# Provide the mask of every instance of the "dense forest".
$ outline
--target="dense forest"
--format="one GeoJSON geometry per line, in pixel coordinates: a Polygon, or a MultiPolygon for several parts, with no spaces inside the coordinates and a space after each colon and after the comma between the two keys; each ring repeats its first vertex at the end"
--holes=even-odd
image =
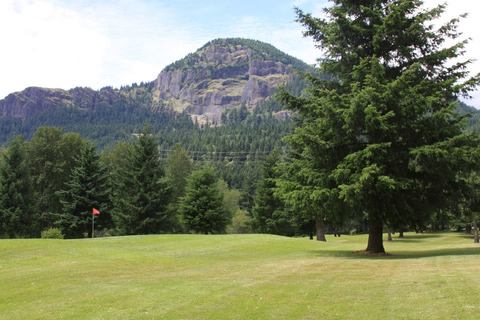
{"type": "MultiPolygon", "coordinates": [[[[0,233],[5,237],[37,237],[43,231],[55,228],[65,237],[77,237],[90,236],[90,211],[94,206],[103,212],[96,222],[97,235],[132,234],[179,232],[221,233],[226,232],[261,232],[288,235],[312,235],[318,227],[311,215],[302,213],[286,203],[274,192],[276,180],[281,176],[282,166],[290,160],[290,151],[283,138],[291,132],[296,122],[288,113],[279,118],[280,105],[276,102],[269,102],[250,112],[244,106],[225,113],[222,117],[223,125],[200,127],[191,121],[189,115],[164,112],[154,121],[150,118],[138,118],[144,125],[131,125],[129,134],[119,123],[117,135],[109,136],[99,141],[94,138],[101,135],[104,123],[92,121],[91,126],[70,132],[54,127],[41,127],[24,138],[19,136],[9,141],[2,152],[2,161],[0,166],[2,222],[0,233]],[[190,207],[202,186],[216,204],[212,214],[223,218],[199,225],[191,215],[196,211],[190,207]],[[130,228],[132,217],[124,216],[124,212],[135,212],[135,208],[141,211],[134,214],[140,225],[146,219],[170,222],[160,227],[130,228]],[[136,181],[148,182],[149,177],[159,178],[140,195],[132,196],[129,190],[141,190],[144,185],[131,185],[136,181]],[[151,205],[153,212],[143,212],[150,205],[134,203],[142,199],[159,199],[162,205],[151,205]]],[[[464,229],[470,227],[469,216],[452,209],[441,211],[410,226],[419,232],[426,230],[464,229]]],[[[367,218],[353,217],[341,220],[325,220],[327,231],[335,234],[365,232],[367,228],[367,218]]],[[[75,125],[75,116],[65,119],[64,124],[75,125]]],[[[465,114],[470,110],[462,104],[465,114]]]]}
{"type": "MultiPolygon", "coordinates": [[[[199,126],[191,121],[190,116],[166,111],[160,112],[154,117],[147,117],[145,113],[134,113],[138,118],[111,119],[111,113],[95,110],[100,113],[86,122],[79,111],[59,110],[53,126],[41,126],[31,133],[27,132],[9,141],[3,152],[2,169],[5,176],[1,184],[7,198],[18,196],[29,207],[20,210],[25,217],[16,217],[15,201],[4,200],[2,208],[13,207],[2,212],[2,235],[11,237],[24,236],[39,236],[41,231],[53,227],[59,228],[66,237],[77,237],[88,234],[85,221],[78,217],[65,217],[66,212],[83,212],[79,215],[88,221],[87,204],[75,203],[75,194],[80,191],[86,168],[81,167],[92,165],[99,170],[99,181],[90,181],[90,186],[96,186],[90,192],[101,198],[89,201],[104,213],[97,223],[99,234],[157,233],[162,230],[126,230],[121,221],[122,201],[128,191],[120,196],[116,192],[129,183],[121,181],[127,171],[149,166],[158,170],[158,177],[164,177],[168,182],[164,187],[166,194],[161,197],[163,203],[170,203],[165,210],[169,212],[172,223],[164,232],[175,232],[186,231],[184,225],[180,225],[180,199],[192,170],[208,170],[214,185],[212,193],[222,197],[222,211],[227,217],[221,227],[213,226],[212,232],[252,231],[248,212],[253,207],[256,187],[261,175],[264,160],[273,150],[286,151],[282,138],[290,131],[293,123],[287,113],[277,117],[279,103],[266,102],[250,113],[245,106],[224,113],[221,126],[199,126]],[[25,179],[25,189],[18,189],[16,195],[12,195],[9,184],[15,182],[7,178],[12,170],[20,170],[18,181],[25,179]],[[152,163],[146,164],[148,160],[139,158],[135,163],[135,155],[143,152],[139,145],[145,139],[149,140],[152,163]],[[27,230],[20,231],[20,225],[35,224],[27,230]],[[106,129],[111,130],[119,129],[117,134],[109,135],[106,129]],[[124,124],[127,119],[132,122],[130,128],[124,124]],[[70,132],[64,131],[61,126],[69,128],[70,132]],[[137,168],[126,168],[136,163],[137,168]],[[83,127],[77,123],[89,123],[83,127]],[[143,131],[148,127],[148,135],[143,131]]],[[[36,127],[40,123],[33,123],[30,128],[36,127]]],[[[49,117],[44,124],[50,125],[49,117]]]]}

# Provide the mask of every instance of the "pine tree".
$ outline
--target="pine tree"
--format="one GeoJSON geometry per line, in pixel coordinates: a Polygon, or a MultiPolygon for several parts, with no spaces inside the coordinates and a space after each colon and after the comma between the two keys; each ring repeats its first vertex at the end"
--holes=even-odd
{"type": "Polygon", "coordinates": [[[226,227],[229,222],[230,218],[224,207],[223,200],[223,195],[219,190],[218,185],[218,181],[215,175],[213,168],[209,166],[206,166],[193,172],[188,180],[185,196],[181,198],[180,207],[179,209],[187,229],[191,231],[205,234],[212,233],[224,233],[226,227]]]}
{"type": "Polygon", "coordinates": [[[166,176],[168,179],[172,189],[172,200],[175,204],[179,197],[183,196],[185,190],[187,179],[191,173],[193,167],[193,163],[187,151],[180,146],[181,145],[176,145],[173,150],[169,154],[166,163],[166,176]]]}
{"type": "Polygon", "coordinates": [[[58,192],[62,190],[70,175],[75,164],[76,157],[85,145],[85,141],[76,133],[63,133],[61,129],[49,127],[42,127],[36,130],[32,138],[28,143],[28,150],[30,169],[32,177],[35,201],[40,215],[39,226],[41,230],[52,226],[54,214],[61,212],[63,208],[60,197],[58,192]]]}
{"type": "Polygon", "coordinates": [[[253,227],[256,232],[286,235],[292,235],[295,229],[292,222],[292,218],[284,204],[275,193],[277,173],[275,172],[275,168],[280,159],[277,153],[275,152],[267,157],[263,166],[262,174],[262,178],[259,182],[256,190],[255,199],[255,204],[252,210],[253,227]]]}
{"type": "Polygon", "coordinates": [[[110,195],[111,191],[108,179],[108,172],[101,162],[94,146],[88,143],[81,151],[76,160],[75,165],[63,190],[59,192],[61,199],[63,210],[56,222],[61,227],[65,236],[72,238],[83,237],[86,233],[90,238],[92,234],[92,208],[98,209],[101,213],[95,220],[96,229],[104,229],[112,227],[112,218],[110,212],[111,207],[110,202],[110,195]]]}
{"type": "Polygon", "coordinates": [[[34,216],[34,207],[33,203],[31,179],[28,164],[26,159],[25,144],[23,138],[18,137],[13,139],[4,153],[0,169],[0,235],[11,237],[27,237],[38,236],[36,225],[37,217],[34,216]]]}
{"type": "Polygon", "coordinates": [[[172,232],[177,223],[175,215],[169,208],[169,204],[171,200],[171,189],[161,164],[157,145],[153,136],[147,128],[140,134],[138,139],[133,146],[131,154],[125,156],[130,156],[129,163],[123,171],[118,192],[115,201],[115,215],[118,216],[118,226],[122,233],[129,234],[152,234],[172,232]]]}
{"type": "Polygon", "coordinates": [[[460,62],[453,60],[461,56],[466,40],[449,46],[447,40],[458,38],[457,25],[459,19],[454,19],[437,29],[431,23],[445,11],[443,5],[430,10],[422,8],[422,1],[412,0],[355,1],[351,0],[335,0],[330,8],[325,9],[326,19],[317,18],[298,10],[298,19],[306,28],[305,35],[310,36],[325,53],[320,70],[329,76],[329,80],[307,75],[311,88],[301,97],[282,94],[283,102],[298,113],[299,126],[288,139],[293,149],[293,160],[286,170],[286,179],[280,184],[287,197],[312,203],[326,219],[347,213],[360,217],[366,214],[369,222],[368,253],[383,253],[383,226],[405,221],[419,220],[424,221],[431,213],[448,205],[457,194],[464,179],[478,163],[478,157],[472,152],[476,147],[476,137],[463,133],[464,121],[455,111],[458,105],[457,96],[467,93],[479,83],[479,76],[468,78],[467,67],[470,61],[460,62]]]}

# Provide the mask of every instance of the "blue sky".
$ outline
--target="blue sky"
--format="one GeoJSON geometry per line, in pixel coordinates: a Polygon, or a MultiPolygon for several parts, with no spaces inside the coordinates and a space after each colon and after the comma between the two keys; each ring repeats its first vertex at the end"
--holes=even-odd
{"type": "MultiPolygon", "coordinates": [[[[0,41],[6,50],[0,50],[0,98],[11,92],[22,90],[28,86],[67,88],[82,86],[97,88],[108,85],[117,86],[154,79],[163,67],[200,47],[209,40],[221,37],[238,37],[253,38],[271,43],[280,49],[309,63],[314,63],[321,54],[313,45],[312,40],[301,37],[302,27],[295,22],[293,7],[298,6],[307,11],[318,15],[326,4],[324,0],[244,0],[240,1],[202,0],[95,0],[0,0],[0,41]]],[[[468,36],[475,37],[479,17],[478,1],[466,0],[449,0],[453,5],[450,13],[455,14],[466,11],[472,14],[463,27],[468,36]]],[[[468,50],[475,56],[480,56],[479,40],[468,50]]],[[[427,0],[427,5],[434,5],[442,0],[427,0]]],[[[480,96],[470,103],[480,107],[480,96]]],[[[472,71],[480,72],[478,62],[472,71]]]]}

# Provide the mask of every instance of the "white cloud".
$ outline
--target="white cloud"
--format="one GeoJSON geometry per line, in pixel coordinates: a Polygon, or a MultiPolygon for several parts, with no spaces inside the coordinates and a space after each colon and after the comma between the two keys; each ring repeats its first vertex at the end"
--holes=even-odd
{"type": "Polygon", "coordinates": [[[311,2],[311,0],[294,0],[292,1],[294,6],[298,7],[306,4],[311,2]]]}
{"type": "Polygon", "coordinates": [[[90,9],[92,17],[103,26],[105,34],[112,40],[108,48],[108,58],[104,62],[106,84],[117,86],[134,82],[147,81],[153,80],[164,66],[181,58],[185,55],[201,46],[205,40],[201,38],[196,38],[194,34],[187,29],[182,29],[175,20],[175,15],[166,8],[158,5],[154,9],[147,2],[122,0],[104,4],[100,2],[90,9]]]}
{"type": "Polygon", "coordinates": [[[320,56],[320,52],[314,45],[310,38],[304,38],[302,34],[303,29],[302,26],[292,20],[288,23],[276,24],[273,25],[267,22],[252,16],[247,16],[239,19],[240,20],[236,23],[236,27],[228,31],[233,36],[257,39],[271,44],[281,50],[310,64],[314,64],[320,56]]]}
{"type": "Polygon", "coordinates": [[[202,44],[203,39],[193,39],[187,30],[182,31],[177,28],[168,11],[164,9],[152,15],[146,3],[127,1],[99,2],[92,7],[68,6],[55,0],[1,0],[0,5],[0,41],[2,45],[0,52],[0,99],[8,93],[21,90],[28,86],[67,88],[78,86],[87,86],[98,88],[108,85],[118,86],[135,82],[153,80],[165,65],[179,59],[202,44]]]}
{"type": "Polygon", "coordinates": [[[0,93],[5,94],[11,91],[23,89],[27,80],[30,85],[56,87],[69,87],[84,83],[101,83],[101,76],[99,71],[107,54],[106,50],[109,39],[99,32],[99,27],[95,22],[68,10],[55,6],[51,1],[27,0],[5,0],[0,2],[0,40],[2,44],[2,50],[0,50],[0,93]]]}
{"type": "MultiPolygon", "coordinates": [[[[470,69],[471,75],[480,73],[480,36],[478,32],[480,17],[480,1],[464,0],[447,0],[447,6],[445,14],[438,22],[441,23],[465,13],[469,13],[467,17],[461,20],[459,25],[459,29],[463,34],[463,38],[472,38],[466,48],[465,58],[477,60],[471,64],[470,69]]],[[[472,94],[473,99],[466,100],[466,103],[470,104],[480,109],[480,92],[478,91],[472,94]]],[[[445,2],[444,0],[424,0],[425,7],[432,8],[445,2]]]]}

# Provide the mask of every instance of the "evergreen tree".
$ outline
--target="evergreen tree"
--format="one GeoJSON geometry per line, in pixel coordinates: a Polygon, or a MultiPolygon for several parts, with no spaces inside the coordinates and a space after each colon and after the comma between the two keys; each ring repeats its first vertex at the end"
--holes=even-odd
{"type": "Polygon", "coordinates": [[[90,144],[86,144],[77,157],[75,165],[63,190],[59,192],[64,211],[60,214],[56,223],[61,226],[64,234],[68,237],[73,238],[81,237],[86,234],[91,237],[92,227],[92,212],[93,207],[100,210],[101,214],[95,218],[95,223],[96,229],[104,229],[112,227],[112,218],[110,212],[110,189],[108,179],[108,172],[101,162],[94,146],[90,144]]]}
{"type": "Polygon", "coordinates": [[[323,73],[332,76],[330,81],[307,76],[311,87],[304,96],[298,97],[282,94],[283,102],[299,114],[299,126],[288,139],[292,147],[293,162],[286,169],[286,178],[280,185],[287,197],[312,203],[326,219],[345,214],[345,210],[359,217],[367,215],[369,226],[368,253],[383,253],[383,226],[410,220],[424,221],[431,213],[448,205],[466,180],[462,178],[478,164],[478,158],[472,152],[478,142],[473,136],[462,133],[464,121],[456,112],[458,95],[465,94],[479,83],[479,76],[468,79],[468,62],[451,61],[461,56],[466,40],[449,46],[447,40],[459,38],[456,26],[459,19],[454,19],[437,29],[430,23],[445,11],[442,5],[430,10],[422,9],[422,0],[372,0],[368,1],[336,0],[325,11],[327,19],[317,18],[298,10],[298,19],[306,28],[305,35],[310,36],[325,53],[321,68],[323,73]]]}
{"type": "Polygon", "coordinates": [[[139,136],[137,141],[134,144],[130,155],[129,162],[123,172],[120,183],[115,202],[115,215],[118,216],[118,226],[122,233],[129,234],[153,234],[170,232],[174,231],[176,224],[175,214],[169,209],[169,205],[171,197],[171,190],[160,162],[158,147],[153,136],[147,128],[139,136]]]}
{"type": "Polygon", "coordinates": [[[36,224],[37,219],[34,215],[34,209],[32,193],[31,179],[28,164],[26,160],[25,145],[23,138],[17,136],[9,145],[7,149],[3,154],[2,161],[0,168],[0,235],[11,237],[30,237],[40,235],[37,231],[36,224]]]}
{"type": "Polygon", "coordinates": [[[126,180],[125,173],[129,172],[129,170],[133,156],[133,152],[134,144],[130,142],[120,141],[115,144],[112,148],[107,149],[102,152],[100,159],[107,169],[109,176],[111,190],[111,197],[113,217],[115,228],[115,233],[123,234],[126,232],[122,228],[122,220],[118,211],[120,203],[125,196],[130,196],[128,189],[126,191],[125,178],[126,180]]]}
{"type": "Polygon", "coordinates": [[[256,163],[249,163],[247,162],[241,167],[236,170],[231,171],[241,176],[237,179],[241,181],[241,197],[239,201],[241,209],[251,213],[252,207],[253,209],[257,182],[261,173],[261,162],[258,162],[258,166],[256,163]]]}
{"type": "Polygon", "coordinates": [[[64,187],[75,165],[76,158],[80,153],[82,149],[85,145],[85,141],[77,134],[73,133],[63,133],[61,129],[49,127],[42,127],[37,129],[32,138],[28,143],[29,164],[32,177],[34,193],[37,209],[40,215],[39,226],[41,230],[52,226],[54,213],[60,213],[63,209],[59,193],[64,187]]]}
{"type": "Polygon", "coordinates": [[[464,226],[467,233],[472,233],[474,237],[474,243],[480,243],[479,223],[480,219],[480,176],[479,172],[475,172],[469,177],[467,186],[463,189],[462,197],[457,198],[459,209],[461,215],[459,220],[463,220],[462,225],[464,226]]]}
{"type": "Polygon", "coordinates": [[[275,152],[268,156],[263,166],[262,179],[259,181],[255,197],[255,204],[252,211],[253,228],[256,232],[286,235],[291,235],[295,232],[292,222],[292,218],[286,209],[284,204],[274,192],[276,187],[275,179],[277,178],[275,167],[280,159],[277,153],[275,152]]]}
{"type": "Polygon", "coordinates": [[[241,194],[240,190],[230,188],[226,182],[222,179],[218,179],[218,188],[219,192],[223,195],[223,206],[227,213],[229,217],[231,217],[240,209],[239,205],[241,194]]]}
{"type": "Polygon", "coordinates": [[[224,208],[223,199],[223,194],[219,191],[217,178],[212,167],[206,166],[193,172],[188,180],[185,196],[181,198],[180,207],[180,212],[187,229],[191,231],[205,234],[212,233],[223,233],[230,220],[230,217],[224,208]]]}
{"type": "Polygon", "coordinates": [[[166,176],[168,179],[172,189],[172,199],[175,204],[178,198],[184,195],[187,179],[190,175],[193,168],[193,163],[187,151],[177,144],[174,148],[168,155],[166,163],[166,176]]]}

